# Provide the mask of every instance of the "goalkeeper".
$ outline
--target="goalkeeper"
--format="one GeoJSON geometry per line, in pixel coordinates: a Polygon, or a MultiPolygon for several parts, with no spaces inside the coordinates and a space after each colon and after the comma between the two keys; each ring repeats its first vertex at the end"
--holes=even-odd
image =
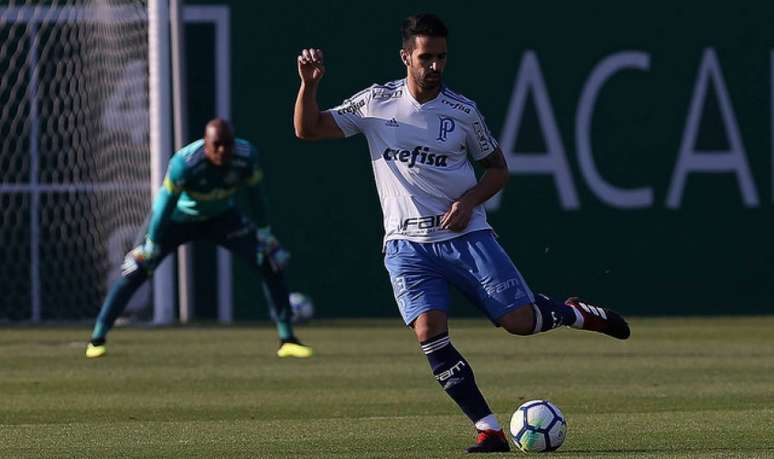
{"type": "Polygon", "coordinates": [[[311,357],[313,350],[299,341],[293,333],[288,290],[284,281],[283,270],[289,260],[289,253],[283,249],[271,232],[261,191],[262,173],[255,148],[247,141],[235,138],[231,127],[227,121],[216,117],[207,124],[204,137],[184,147],[172,156],[163,184],[155,200],[143,241],[127,254],[122,265],[122,275],[111,288],[97,318],[86,352],[87,359],[106,355],[106,335],[134,293],[152,273],[166,255],[183,243],[194,240],[209,240],[228,249],[244,259],[263,276],[268,303],[274,311],[280,342],[278,357],[311,357]],[[244,188],[246,205],[243,210],[247,218],[235,207],[235,192],[244,188]]]}

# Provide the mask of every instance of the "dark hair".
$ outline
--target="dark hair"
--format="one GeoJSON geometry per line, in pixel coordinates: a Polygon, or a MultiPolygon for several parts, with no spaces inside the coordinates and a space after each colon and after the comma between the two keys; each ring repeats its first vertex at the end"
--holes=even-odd
{"type": "Polygon", "coordinates": [[[444,37],[448,37],[448,29],[440,18],[433,14],[423,13],[410,16],[403,21],[401,25],[401,32],[403,48],[408,50],[413,48],[414,44],[414,37],[419,36],[444,37]]]}

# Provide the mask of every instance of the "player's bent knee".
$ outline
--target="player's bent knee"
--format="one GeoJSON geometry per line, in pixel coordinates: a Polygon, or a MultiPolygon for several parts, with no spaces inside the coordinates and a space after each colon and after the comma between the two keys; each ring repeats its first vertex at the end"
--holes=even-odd
{"type": "Polygon", "coordinates": [[[432,310],[421,314],[414,321],[411,325],[419,342],[424,342],[445,332],[448,330],[447,320],[447,316],[445,312],[438,310],[432,310]]]}
{"type": "Polygon", "coordinates": [[[533,307],[531,304],[527,304],[502,316],[498,321],[502,328],[511,334],[524,336],[533,334],[534,324],[534,316],[533,307]]]}

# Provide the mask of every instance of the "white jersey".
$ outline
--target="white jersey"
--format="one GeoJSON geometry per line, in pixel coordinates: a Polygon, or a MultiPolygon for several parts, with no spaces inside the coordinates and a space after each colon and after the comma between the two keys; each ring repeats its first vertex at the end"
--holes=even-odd
{"type": "Polygon", "coordinates": [[[382,207],[385,232],[384,240],[405,239],[417,242],[436,242],[450,239],[474,231],[490,229],[483,206],[478,206],[474,209],[469,225],[461,232],[454,232],[440,228],[441,217],[462,194],[478,183],[469,156],[478,161],[493,153],[498,145],[490,133],[474,102],[444,87],[436,98],[420,105],[409,92],[404,79],[381,85],[374,85],[358,93],[329,111],[340,128],[347,137],[360,133],[367,137],[376,184],[382,207]]]}

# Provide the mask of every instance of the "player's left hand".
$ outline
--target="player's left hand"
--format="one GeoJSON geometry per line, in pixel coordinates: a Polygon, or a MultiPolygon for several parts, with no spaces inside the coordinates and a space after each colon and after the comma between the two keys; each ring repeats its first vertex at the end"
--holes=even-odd
{"type": "Polygon", "coordinates": [[[258,246],[256,255],[258,266],[263,265],[264,261],[268,261],[273,271],[278,272],[284,270],[289,262],[290,258],[290,253],[282,247],[271,231],[269,226],[260,228],[256,231],[256,235],[258,246]]]}
{"type": "Polygon", "coordinates": [[[461,198],[461,199],[454,201],[448,210],[443,215],[441,219],[441,228],[456,232],[461,232],[467,227],[470,221],[474,207],[473,205],[461,198]]]}

